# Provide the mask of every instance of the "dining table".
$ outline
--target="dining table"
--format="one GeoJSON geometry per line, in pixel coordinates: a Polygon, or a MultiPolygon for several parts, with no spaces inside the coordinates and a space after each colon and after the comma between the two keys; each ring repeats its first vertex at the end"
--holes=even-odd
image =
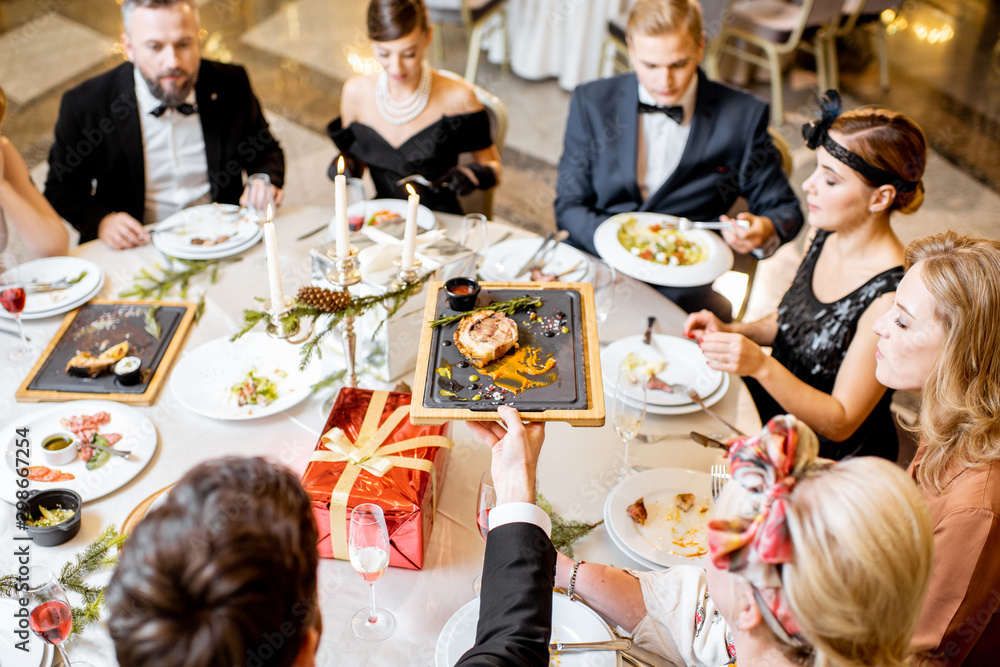
{"type": "MultiPolygon", "coordinates": [[[[475,438],[465,423],[450,423],[449,436],[453,442],[422,571],[390,568],[376,586],[378,605],[390,609],[399,621],[395,634],[385,641],[367,644],[350,631],[350,617],[368,604],[368,588],[347,561],[321,559],[318,578],[323,630],[317,665],[403,665],[436,666],[436,643],[440,632],[454,612],[474,598],[473,581],[482,568],[485,544],[475,521],[479,479],[490,463],[490,449],[475,438]]],[[[119,525],[147,498],[175,482],[199,462],[224,456],[262,456],[302,475],[326,423],[332,390],[319,391],[282,413],[247,421],[224,421],[192,413],[178,400],[169,379],[155,404],[136,409],[155,424],[159,442],[154,457],[144,471],[119,490],[84,505],[81,532],[64,545],[32,548],[32,563],[49,565],[55,572],[111,524],[119,525]]],[[[537,487],[561,517],[593,523],[601,520],[605,499],[618,482],[623,446],[611,422],[610,414],[603,427],[573,427],[565,423],[549,422],[538,466],[537,487]]],[[[223,266],[214,285],[205,275],[191,280],[189,301],[204,294],[204,312],[186,337],[180,359],[208,341],[234,334],[241,326],[243,309],[260,307],[255,298],[268,296],[268,278],[263,242],[240,254],[241,261],[223,266]]],[[[718,449],[707,449],[686,438],[687,432],[718,433],[721,427],[709,415],[699,412],[669,416],[647,415],[641,433],[665,438],[650,444],[636,439],[629,455],[635,468],[673,467],[706,472],[722,460],[718,449]]],[[[586,343],[603,345],[645,331],[648,316],[656,316],[655,333],[679,336],[686,314],[648,285],[619,274],[609,316],[599,326],[599,340],[586,343]]],[[[309,251],[329,241],[325,231],[300,241],[297,237],[331,219],[332,207],[279,207],[275,223],[282,278],[288,294],[310,283],[309,251]]],[[[153,245],[114,251],[98,240],[75,247],[70,253],[99,264],[107,277],[99,298],[114,299],[134,282],[139,272],[167,261],[153,245]]],[[[35,360],[12,364],[6,358],[19,339],[0,335],[0,411],[6,425],[52,405],[16,402],[14,394],[35,360]]],[[[115,665],[113,645],[103,621],[92,625],[68,644],[70,660],[86,660],[99,667],[115,665]]],[[[748,392],[739,377],[732,377],[729,388],[713,409],[748,434],[760,429],[760,422],[748,392]]],[[[613,544],[604,526],[599,526],[573,545],[576,558],[638,569],[647,569],[613,544]]],[[[14,506],[0,502],[0,539],[4,544],[0,573],[13,571],[14,517],[14,506]]],[[[26,333],[43,348],[56,332],[64,316],[24,321],[26,333]]],[[[487,236],[494,241],[508,233],[517,238],[532,234],[496,219],[488,225],[487,236]]],[[[391,390],[400,379],[413,386],[412,373],[385,383],[361,375],[360,387],[391,390]]],[[[437,224],[457,239],[462,216],[437,213],[437,224]]],[[[343,355],[333,348],[318,361],[328,373],[344,367],[343,355]]],[[[110,573],[92,575],[94,583],[106,583],[110,573]]],[[[11,465],[9,443],[5,443],[5,465],[11,465]]]]}

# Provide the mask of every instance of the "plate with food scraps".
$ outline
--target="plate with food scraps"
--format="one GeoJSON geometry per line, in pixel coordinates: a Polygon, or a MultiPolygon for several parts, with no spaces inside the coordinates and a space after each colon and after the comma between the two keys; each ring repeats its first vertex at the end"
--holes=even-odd
{"type": "Polygon", "coordinates": [[[28,468],[28,489],[38,491],[56,488],[67,488],[79,493],[84,502],[99,499],[122,487],[138,475],[153,459],[159,438],[153,423],[136,408],[112,401],[100,400],[80,400],[62,403],[24,416],[9,424],[0,433],[0,441],[4,448],[4,459],[0,469],[0,498],[12,504],[16,502],[16,492],[21,489],[17,469],[28,468]],[[74,442],[81,445],[75,458],[66,464],[51,465],[46,461],[43,445],[52,435],[72,434],[74,442]],[[91,443],[131,453],[126,459],[86,445],[91,443]]]}
{"type": "MultiPolygon", "coordinates": [[[[552,623],[551,643],[560,642],[569,643],[604,641],[617,638],[609,626],[598,614],[583,603],[570,601],[568,597],[561,593],[553,592],[552,623]]],[[[467,603],[457,610],[446,623],[438,637],[435,654],[435,667],[453,667],[464,653],[474,647],[479,613],[479,598],[467,603]]],[[[550,651],[550,664],[562,667],[620,667],[622,659],[618,651],[550,651]]]]}
{"type": "Polygon", "coordinates": [[[206,204],[181,210],[158,223],[152,236],[154,246],[169,256],[185,259],[217,259],[241,252],[256,243],[262,237],[262,228],[250,216],[247,210],[235,205],[219,204],[206,204]]]}
{"type": "Polygon", "coordinates": [[[679,217],[643,212],[616,214],[601,224],[595,232],[594,243],[601,256],[618,270],[641,281],[661,286],[690,287],[710,284],[732,267],[734,259],[732,251],[719,234],[702,230],[677,231],[676,227],[679,217]]]}
{"type": "Polygon", "coordinates": [[[226,337],[210,341],[187,353],[177,363],[171,378],[172,389],[179,402],[194,413],[220,420],[249,420],[275,415],[296,405],[310,395],[311,387],[322,378],[321,364],[311,364],[304,371],[299,369],[300,348],[281,340],[275,339],[262,332],[249,332],[233,343],[226,337]]]}
{"type": "MultiPolygon", "coordinates": [[[[650,345],[644,344],[642,335],[629,336],[615,341],[602,350],[601,359],[604,382],[613,386],[620,371],[631,370],[640,375],[655,376],[664,382],[684,384],[695,389],[699,396],[710,396],[720,388],[726,373],[707,366],[707,361],[697,343],[680,337],[657,334],[652,334],[650,345]]],[[[661,390],[647,389],[647,405],[662,406],[678,406],[692,404],[692,400],[684,394],[676,394],[661,390]]]]}
{"type": "Polygon", "coordinates": [[[587,254],[565,243],[559,243],[552,250],[543,266],[531,272],[518,273],[542,242],[540,238],[521,238],[507,240],[489,247],[484,254],[480,272],[484,279],[497,282],[522,280],[547,282],[558,279],[567,282],[589,282],[593,274],[593,263],[587,254]]]}
{"type": "Polygon", "coordinates": [[[706,527],[711,507],[710,477],[708,473],[679,468],[659,468],[636,473],[620,483],[609,494],[604,507],[604,518],[609,531],[617,537],[616,542],[631,556],[638,556],[641,564],[651,563],[663,567],[681,564],[705,566],[708,547],[706,527]]]}
{"type": "MultiPolygon", "coordinates": [[[[362,218],[361,231],[373,241],[377,243],[388,242],[401,242],[404,234],[405,220],[408,210],[408,201],[400,199],[376,199],[353,203],[347,210],[348,219],[362,218]]],[[[418,205],[416,224],[418,234],[434,229],[438,223],[434,213],[424,205],[418,205]]],[[[329,231],[331,240],[336,237],[336,217],[330,220],[329,231]]]]}
{"type": "Polygon", "coordinates": [[[604,424],[604,401],[600,374],[592,286],[588,283],[481,283],[474,310],[462,313],[451,308],[441,282],[429,283],[413,394],[421,398],[411,403],[411,421],[416,424],[435,424],[454,419],[495,420],[497,407],[504,404],[517,408],[528,421],[567,421],[575,425],[599,426],[604,424]]]}
{"type": "MultiPolygon", "coordinates": [[[[103,286],[105,278],[103,270],[96,264],[88,260],[76,257],[66,256],[33,260],[20,265],[20,270],[25,290],[25,305],[20,317],[26,320],[39,319],[65,313],[85,303],[97,295],[103,286]]],[[[5,309],[0,309],[0,318],[13,319],[12,315],[5,309]]]]}

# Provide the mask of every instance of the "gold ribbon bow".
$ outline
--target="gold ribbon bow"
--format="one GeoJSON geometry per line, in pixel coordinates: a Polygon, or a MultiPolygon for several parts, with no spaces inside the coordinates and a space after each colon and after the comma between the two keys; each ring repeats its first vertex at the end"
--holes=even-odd
{"type": "Polygon", "coordinates": [[[310,461],[343,462],[347,464],[331,494],[330,503],[330,526],[331,546],[334,557],[344,560],[349,559],[346,517],[350,493],[362,470],[380,478],[394,467],[425,471],[430,474],[432,497],[432,516],[436,511],[437,492],[433,461],[394,454],[425,447],[453,448],[454,443],[443,436],[422,436],[384,445],[385,441],[407,415],[409,411],[409,405],[398,406],[380,427],[379,422],[388,397],[388,391],[374,391],[356,440],[353,444],[340,428],[335,427],[321,437],[321,445],[325,448],[314,451],[310,461]]]}

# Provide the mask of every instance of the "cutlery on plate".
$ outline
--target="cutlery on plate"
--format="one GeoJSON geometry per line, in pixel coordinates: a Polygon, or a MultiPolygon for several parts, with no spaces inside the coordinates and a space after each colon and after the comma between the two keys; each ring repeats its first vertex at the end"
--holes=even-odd
{"type": "MultiPolygon", "coordinates": [[[[643,335],[643,343],[646,345],[650,345],[652,340],[652,332],[654,324],[657,319],[653,316],[649,316],[647,322],[647,327],[643,335]]],[[[652,381],[653,377],[649,380],[652,381]]]]}
{"type": "MultiPolygon", "coordinates": [[[[21,337],[17,331],[9,330],[4,328],[0,328],[0,333],[7,334],[16,337],[21,337]]],[[[30,342],[31,341],[30,337],[25,336],[25,341],[30,342]]]]}
{"type": "Polygon", "coordinates": [[[719,464],[713,464],[710,469],[711,485],[711,493],[713,500],[717,500],[726,484],[729,480],[730,476],[725,465],[719,464]]]}
{"type": "Polygon", "coordinates": [[[131,454],[131,450],[120,450],[113,448],[91,443],[84,444],[77,442],[77,450],[80,451],[84,447],[90,447],[97,450],[105,451],[114,456],[118,456],[125,459],[129,458],[131,454]]]}
{"type": "Polygon", "coordinates": [[[695,390],[687,385],[675,383],[667,383],[652,375],[647,382],[647,388],[655,390],[661,390],[670,393],[685,395],[693,401],[698,404],[702,411],[711,416],[723,424],[734,433],[740,436],[746,436],[743,432],[731,424],[707,406],[695,390]]]}
{"type": "Polygon", "coordinates": [[[396,183],[397,186],[402,186],[410,183],[414,183],[429,188],[434,189],[432,184],[428,179],[421,175],[417,174],[415,174],[399,179],[396,183]]]}
{"type": "Polygon", "coordinates": [[[677,222],[669,221],[666,226],[678,229],[679,231],[700,230],[729,230],[738,227],[745,230],[749,229],[750,225],[749,221],[737,219],[726,221],[694,221],[681,217],[677,222]]]}
{"type": "Polygon", "coordinates": [[[602,650],[627,650],[631,648],[633,643],[629,638],[589,642],[582,642],[574,643],[557,641],[549,644],[549,649],[557,651],[579,651],[602,650]]]}
{"type": "Polygon", "coordinates": [[[715,437],[716,433],[711,436],[702,434],[692,430],[689,435],[693,441],[705,447],[716,447],[728,451],[728,446],[715,437]]]}
{"type": "Polygon", "coordinates": [[[547,245],[544,249],[540,248],[536,254],[537,258],[525,265],[519,273],[514,276],[515,278],[533,269],[537,269],[541,270],[550,260],[554,254],[559,244],[563,242],[569,235],[568,230],[560,230],[554,234],[551,239],[546,240],[547,245]]]}
{"type": "Polygon", "coordinates": [[[580,261],[568,269],[560,273],[554,275],[557,280],[558,279],[571,273],[575,271],[583,264],[583,260],[580,261]]]}
{"type": "Polygon", "coordinates": [[[533,262],[541,255],[555,236],[556,232],[550,232],[543,240],[539,246],[520,269],[511,278],[516,278],[523,274],[533,266],[533,262]]]}
{"type": "MultiPolygon", "coordinates": [[[[688,440],[692,438],[691,433],[686,433],[645,434],[641,433],[636,438],[643,443],[650,444],[668,440],[688,440]]],[[[725,434],[715,434],[708,434],[706,437],[720,442],[727,437],[725,434]]]]}
{"type": "Polygon", "coordinates": [[[49,282],[42,282],[32,281],[25,284],[27,294],[34,294],[48,293],[65,290],[78,283],[87,275],[87,271],[85,270],[73,278],[65,277],[49,282]]]}

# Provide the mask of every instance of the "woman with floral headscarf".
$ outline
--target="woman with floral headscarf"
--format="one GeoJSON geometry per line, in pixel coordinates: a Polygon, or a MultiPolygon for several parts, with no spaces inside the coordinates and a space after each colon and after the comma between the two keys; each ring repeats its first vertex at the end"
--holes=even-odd
{"type": "Polygon", "coordinates": [[[685,323],[684,334],[698,340],[712,368],[743,375],[763,421],[777,414],[793,413],[820,435],[820,456],[838,460],[850,455],[877,455],[895,461],[899,449],[889,409],[891,394],[875,378],[873,322],[891,307],[892,296],[903,274],[903,246],[893,231],[889,221],[893,212],[911,213],[919,208],[923,200],[922,176],[926,160],[926,140],[920,128],[905,116],[883,109],[861,109],[841,114],[839,94],[828,90],[821,119],[802,128],[808,146],[816,151],[817,168],[803,184],[809,208],[808,222],[815,230],[812,242],[776,313],[755,322],[724,324],[707,311],[692,314],[685,323]],[[760,346],[772,346],[772,355],[765,354],[760,346]]]}
{"type": "Polygon", "coordinates": [[[910,644],[931,571],[931,520],[916,488],[899,468],[879,458],[863,457],[837,463],[817,460],[818,440],[808,427],[789,415],[773,418],[759,436],[739,439],[730,448],[732,478],[718,500],[708,527],[709,567],[677,566],[664,571],[635,573],[590,563],[579,564],[559,555],[555,585],[573,588],[572,593],[633,636],[634,641],[680,665],[736,665],[777,667],[784,665],[882,667],[910,664],[910,644]]]}

